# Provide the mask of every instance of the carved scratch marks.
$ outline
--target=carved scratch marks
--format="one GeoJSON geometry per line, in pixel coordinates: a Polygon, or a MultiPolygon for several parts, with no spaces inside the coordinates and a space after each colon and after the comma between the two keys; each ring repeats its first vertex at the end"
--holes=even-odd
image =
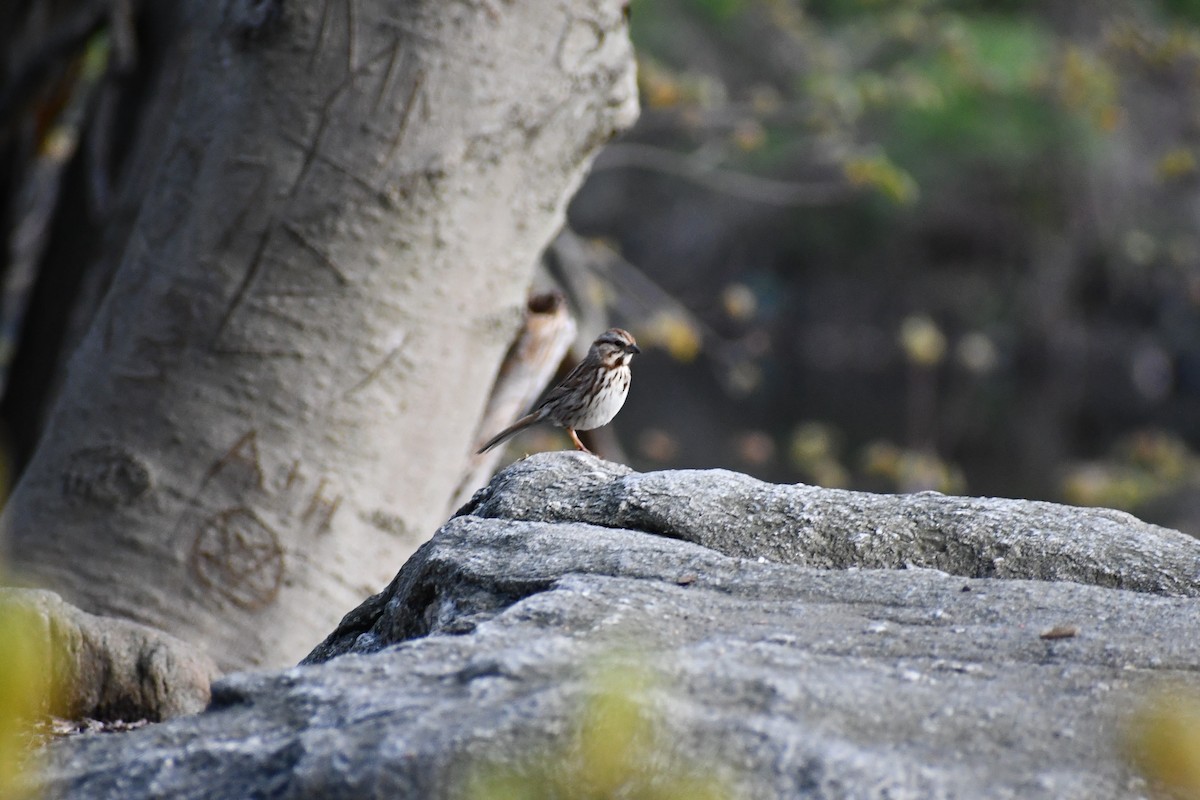
{"type": "Polygon", "coordinates": [[[372,114],[379,114],[385,98],[389,97],[398,74],[401,63],[401,39],[397,36],[393,41],[391,48],[389,48],[387,65],[377,91],[372,108],[372,114]]]}
{"type": "MultiPolygon", "coordinates": [[[[273,223],[273,217],[260,234],[249,264],[244,272],[232,298],[229,302],[217,328],[217,338],[219,339],[225,331],[235,312],[241,307],[250,288],[254,282],[263,264],[263,256],[271,236],[273,223]]],[[[221,350],[219,346],[213,349],[221,350]]]]}
{"type": "Polygon", "coordinates": [[[161,250],[164,243],[173,239],[194,212],[194,199],[191,188],[200,172],[204,162],[204,144],[190,136],[183,135],[175,142],[160,172],[176,179],[159,182],[163,189],[156,194],[148,204],[149,212],[137,228],[147,245],[157,251],[161,250]]]}
{"type": "Polygon", "coordinates": [[[316,129],[305,144],[300,171],[291,184],[287,199],[289,203],[295,200],[301,190],[306,184],[311,170],[324,143],[325,134],[332,118],[331,111],[334,105],[341,97],[343,92],[348,84],[344,83],[327,97],[320,109],[316,129]]]}
{"type": "MultiPolygon", "coordinates": [[[[412,114],[420,99],[427,104],[428,99],[422,92],[426,78],[425,70],[419,70],[416,75],[408,94],[400,120],[392,139],[383,163],[385,170],[390,166],[399,150],[409,126],[412,114]]],[[[426,104],[425,115],[430,113],[426,104]]]]}
{"type": "Polygon", "coordinates": [[[357,53],[358,49],[357,40],[357,0],[347,0],[346,4],[347,14],[347,71],[352,74],[356,72],[357,53]]]}
{"type": "Polygon", "coordinates": [[[349,273],[321,243],[322,238],[293,220],[270,218],[260,233],[248,268],[244,271],[219,323],[213,345],[214,352],[266,356],[303,356],[305,343],[296,334],[330,324],[322,305],[337,296],[353,290],[353,281],[349,273]],[[278,247],[279,232],[290,243],[288,247],[278,247]]]}
{"type": "Polygon", "coordinates": [[[306,187],[314,166],[319,163],[326,163],[354,177],[356,183],[369,187],[374,183],[356,169],[333,157],[331,151],[352,154],[360,150],[365,153],[375,152],[377,148],[354,146],[327,142],[334,127],[340,135],[347,136],[346,113],[362,115],[361,130],[383,138],[387,143],[386,156],[381,163],[366,167],[373,175],[379,166],[389,166],[406,135],[418,98],[422,99],[425,116],[430,116],[428,100],[422,93],[425,87],[427,71],[406,57],[406,40],[398,34],[390,43],[360,66],[348,73],[346,78],[330,92],[319,108],[315,128],[303,143],[291,141],[302,149],[302,167],[289,189],[288,200],[295,200],[306,187]],[[378,72],[378,85],[372,93],[360,84],[359,78],[378,72]],[[407,86],[397,86],[406,71],[414,74],[407,86]],[[403,92],[403,105],[398,109],[393,109],[397,91],[403,92]],[[371,124],[371,117],[381,117],[386,120],[385,125],[371,124]],[[398,113],[398,118],[393,122],[392,113],[398,113]],[[369,109],[361,107],[369,102],[369,109]]]}
{"type": "MultiPolygon", "coordinates": [[[[378,70],[385,59],[390,62],[398,58],[399,40],[394,40],[391,44],[372,57],[364,64],[348,71],[346,77],[328,93],[318,109],[316,125],[312,132],[299,142],[289,137],[284,139],[302,150],[300,170],[288,188],[287,203],[294,206],[307,187],[314,167],[319,163],[328,163],[337,167],[340,172],[352,175],[357,183],[368,188],[373,184],[366,176],[356,172],[354,167],[338,162],[329,154],[331,150],[352,155],[363,148],[353,141],[331,143],[327,141],[332,127],[344,138],[353,139],[355,126],[345,124],[348,118],[361,117],[364,129],[369,118],[376,110],[365,111],[359,78],[378,70]]],[[[376,93],[373,105],[378,106],[383,88],[376,93]]],[[[384,70],[379,82],[386,83],[388,70],[384,70]]],[[[352,48],[348,58],[354,61],[357,57],[352,48]]],[[[325,13],[329,14],[327,0],[325,13]]],[[[356,12],[348,12],[352,18],[356,12]]]]}
{"type": "Polygon", "coordinates": [[[310,475],[299,458],[286,461],[269,479],[256,429],[248,429],[207,469],[191,502],[192,511],[183,518],[183,530],[190,531],[189,567],[198,585],[246,610],[262,609],[276,600],[286,574],[285,546],[279,530],[288,530],[293,537],[328,534],[344,498],[330,476],[310,475]]]}
{"type": "MultiPolygon", "coordinates": [[[[357,21],[358,13],[356,0],[340,0],[345,12],[345,29],[346,69],[347,73],[354,73],[356,69],[358,46],[357,21]]],[[[330,32],[333,0],[326,0],[322,5],[321,17],[315,44],[310,53],[308,68],[311,73],[315,70],[319,57],[326,51],[330,32]]]]}
{"type": "Polygon", "coordinates": [[[360,391],[375,381],[384,370],[394,363],[403,350],[407,337],[407,332],[400,332],[396,343],[390,348],[386,354],[366,375],[343,393],[343,399],[346,399],[360,391]]]}
{"type": "Polygon", "coordinates": [[[310,53],[309,66],[308,64],[310,74],[315,70],[317,60],[319,55],[325,51],[327,39],[330,14],[330,0],[326,0],[322,5],[321,17],[318,30],[316,42],[310,53]]]}
{"type": "Polygon", "coordinates": [[[346,274],[326,252],[295,223],[285,220],[280,226],[309,252],[316,256],[319,263],[332,273],[340,285],[347,286],[350,282],[346,274]]]}
{"type": "MultiPolygon", "coordinates": [[[[417,70],[416,85],[424,82],[423,70],[407,62],[403,55],[411,49],[411,36],[396,33],[389,43],[359,65],[358,24],[358,0],[342,0],[341,5],[345,10],[346,46],[346,70],[344,79],[328,93],[318,110],[318,117],[315,129],[303,145],[303,163],[299,174],[290,187],[289,199],[294,198],[305,186],[313,166],[318,162],[330,160],[326,139],[332,121],[345,123],[347,113],[362,117],[362,130],[368,129],[370,118],[382,114],[388,117],[388,102],[394,95],[403,70],[417,70]],[[371,93],[364,87],[362,79],[378,72],[377,88],[371,93]]],[[[331,6],[334,0],[325,0],[314,48],[310,54],[309,71],[313,71],[320,54],[327,50],[332,14],[331,6]]],[[[406,103],[399,123],[399,127],[406,127],[409,108],[406,103]]],[[[372,183],[360,174],[357,180],[366,185],[372,183]]],[[[340,163],[341,170],[353,172],[353,168],[340,163]]],[[[348,126],[339,124],[339,133],[345,134],[348,126]]],[[[334,150],[344,151],[356,149],[334,146],[334,150]]]]}
{"type": "MultiPolygon", "coordinates": [[[[340,174],[348,178],[368,194],[376,193],[376,188],[367,176],[358,173],[354,169],[327,153],[319,151],[313,155],[314,165],[319,164],[330,167],[340,174]]],[[[305,149],[307,145],[294,138],[284,135],[284,140],[298,149],[305,149]]]]}
{"type": "Polygon", "coordinates": [[[148,312],[133,326],[126,345],[113,355],[112,375],[129,380],[153,382],[165,379],[184,358],[190,343],[190,335],[198,315],[195,298],[186,287],[172,285],[153,303],[153,310],[148,312]]]}
{"type": "MultiPolygon", "coordinates": [[[[349,50],[347,57],[356,67],[327,91],[304,131],[281,137],[299,151],[291,174],[281,181],[253,160],[237,166],[262,170],[255,183],[245,182],[239,211],[229,214],[233,222],[220,236],[228,254],[249,254],[217,324],[212,344],[215,353],[299,358],[313,328],[328,329],[336,318],[341,297],[354,295],[362,268],[338,255],[345,210],[362,201],[392,203],[396,192],[387,184],[420,114],[431,115],[427,86],[428,73],[421,65],[410,35],[385,33],[386,44],[360,64],[356,49],[349,50]],[[265,212],[274,196],[282,201],[268,217],[265,212]],[[375,146],[362,146],[363,135],[374,138],[375,146]]],[[[340,15],[331,1],[322,5],[316,48],[330,47],[340,15]]],[[[346,24],[352,31],[358,24],[358,5],[343,3],[346,24]]]]}

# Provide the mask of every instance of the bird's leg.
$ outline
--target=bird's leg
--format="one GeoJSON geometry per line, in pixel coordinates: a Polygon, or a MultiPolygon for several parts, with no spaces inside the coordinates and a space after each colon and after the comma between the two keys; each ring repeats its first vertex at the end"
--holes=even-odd
{"type": "Polygon", "coordinates": [[[577,449],[589,454],[595,455],[581,441],[573,428],[567,427],[566,429],[570,437],[574,443],[577,449]]]}

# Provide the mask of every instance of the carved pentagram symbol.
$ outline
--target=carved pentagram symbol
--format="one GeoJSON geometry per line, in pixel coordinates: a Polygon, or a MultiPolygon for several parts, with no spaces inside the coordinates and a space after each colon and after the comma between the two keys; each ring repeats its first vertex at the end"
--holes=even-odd
{"type": "Polygon", "coordinates": [[[250,610],[259,609],[273,601],[279,592],[284,572],[283,551],[278,534],[249,509],[242,507],[223,511],[210,517],[200,526],[192,550],[191,566],[199,581],[240,607],[250,610]]]}

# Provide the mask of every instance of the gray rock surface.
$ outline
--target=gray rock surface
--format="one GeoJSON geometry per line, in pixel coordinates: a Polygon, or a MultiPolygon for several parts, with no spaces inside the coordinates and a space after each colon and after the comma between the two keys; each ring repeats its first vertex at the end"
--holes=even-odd
{"type": "Polygon", "coordinates": [[[549,769],[569,784],[583,756],[572,750],[605,674],[628,676],[629,697],[656,733],[637,750],[671,784],[697,778],[734,796],[756,798],[1133,798],[1147,790],[1119,755],[1124,722],[1147,691],[1170,680],[1200,690],[1199,541],[1115,513],[1031,503],[922,496],[896,498],[768,485],[726,472],[633,473],[587,456],[559,452],[526,459],[500,475],[410,560],[389,587],[354,610],[302,666],[280,673],[242,673],[217,682],[208,712],[127,733],[69,740],[52,747],[39,781],[50,797],[95,798],[478,798],[468,779],[498,762],[538,782],[549,769]],[[1057,627],[1066,638],[1042,638],[1057,627]]]}
{"type": "Polygon", "coordinates": [[[0,589],[0,617],[23,614],[39,637],[53,674],[54,696],[48,712],[68,719],[129,720],[147,719],[157,721],[203,710],[210,700],[210,684],[219,672],[212,660],[199,649],[165,633],[134,622],[87,613],[63,601],[57,594],[45,590],[0,589]]]}
{"type": "Polygon", "coordinates": [[[931,492],[908,495],[884,495],[799,485],[774,485],[724,470],[637,473],[619,465],[584,458],[544,454],[517,462],[459,512],[494,518],[564,522],[574,521],[646,531],[698,543],[728,555],[825,568],[877,568],[930,567],[961,576],[1072,581],[1152,593],[1197,596],[1200,592],[1200,553],[1195,538],[1143,522],[1128,514],[1108,509],[1066,507],[1052,503],[990,498],[953,497],[931,492]]]}

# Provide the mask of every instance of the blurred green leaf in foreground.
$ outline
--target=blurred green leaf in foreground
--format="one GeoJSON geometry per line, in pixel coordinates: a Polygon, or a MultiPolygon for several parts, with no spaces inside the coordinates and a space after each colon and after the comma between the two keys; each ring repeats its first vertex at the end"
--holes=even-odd
{"type": "Polygon", "coordinates": [[[3,656],[0,660],[0,800],[14,800],[31,796],[24,788],[21,774],[29,765],[34,738],[33,726],[50,708],[51,676],[50,659],[41,622],[34,612],[10,605],[7,609],[0,609],[0,640],[3,644],[3,656]]]}
{"type": "Polygon", "coordinates": [[[583,706],[568,726],[573,730],[561,745],[529,754],[523,762],[481,765],[469,776],[465,796],[471,800],[606,800],[613,797],[629,800],[731,800],[738,795],[709,766],[686,763],[674,752],[671,742],[651,709],[649,699],[656,689],[655,681],[648,672],[626,666],[618,669],[615,661],[597,670],[590,679],[583,706]]]}
{"type": "Polygon", "coordinates": [[[1133,763],[1151,783],[1154,797],[1184,800],[1200,797],[1200,695],[1193,690],[1163,688],[1137,712],[1127,731],[1126,749],[1133,763]]]}

